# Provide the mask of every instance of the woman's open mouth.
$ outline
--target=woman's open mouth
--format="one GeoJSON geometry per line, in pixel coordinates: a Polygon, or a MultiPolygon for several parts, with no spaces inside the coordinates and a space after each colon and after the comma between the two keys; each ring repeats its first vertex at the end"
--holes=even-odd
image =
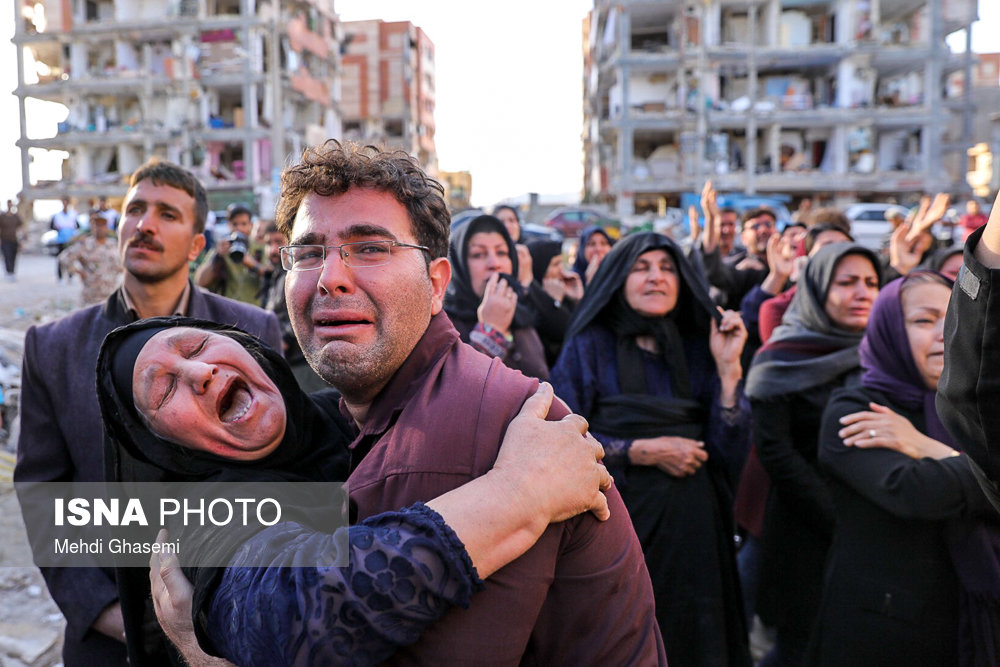
{"type": "Polygon", "coordinates": [[[246,415],[252,404],[252,394],[246,382],[239,378],[235,378],[225,389],[220,396],[217,406],[219,418],[223,423],[232,423],[238,421],[246,415]]]}

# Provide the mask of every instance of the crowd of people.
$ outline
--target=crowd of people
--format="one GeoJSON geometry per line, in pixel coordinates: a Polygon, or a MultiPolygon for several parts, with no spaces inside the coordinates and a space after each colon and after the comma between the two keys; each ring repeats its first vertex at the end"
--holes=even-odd
{"type": "MultiPolygon", "coordinates": [[[[740,212],[720,206],[711,182],[689,213],[690,236],[586,228],[570,256],[561,242],[522,239],[519,210],[503,205],[452,230],[441,187],[406,155],[328,141],[285,170],[275,220],[258,220],[241,204],[228,209],[229,236],[205,252],[206,195],[203,186],[184,168],[154,160],[131,176],[116,243],[124,278],[104,302],[27,332],[17,481],[348,481],[352,526],[328,535],[304,518],[204,546],[229,558],[227,568],[195,568],[170,555],[154,555],[151,571],[42,569],[50,591],[67,618],[65,665],[447,664],[597,664],[699,666],[1000,665],[1000,454],[990,444],[997,419],[989,412],[990,281],[1000,262],[1000,216],[971,234],[967,247],[941,245],[930,231],[946,215],[948,196],[929,197],[896,224],[881,250],[857,245],[840,210],[810,207],[783,225],[767,207],[740,212]],[[251,567],[245,557],[266,547],[276,553],[270,568],[251,567]],[[752,627],[767,637],[764,655],[751,655],[752,627]],[[351,555],[346,569],[323,565],[344,552],[351,555]]],[[[93,213],[94,245],[110,243],[93,213]]]]}

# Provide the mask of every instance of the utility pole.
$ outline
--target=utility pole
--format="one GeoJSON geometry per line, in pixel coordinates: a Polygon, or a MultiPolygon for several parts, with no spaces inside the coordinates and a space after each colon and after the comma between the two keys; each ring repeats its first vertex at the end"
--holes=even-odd
{"type": "Polygon", "coordinates": [[[270,26],[270,43],[268,63],[271,83],[272,107],[271,132],[271,194],[275,204],[278,199],[280,175],[284,160],[284,148],[283,85],[281,70],[281,59],[280,55],[281,43],[279,24],[281,10],[279,3],[274,3],[270,26]]]}

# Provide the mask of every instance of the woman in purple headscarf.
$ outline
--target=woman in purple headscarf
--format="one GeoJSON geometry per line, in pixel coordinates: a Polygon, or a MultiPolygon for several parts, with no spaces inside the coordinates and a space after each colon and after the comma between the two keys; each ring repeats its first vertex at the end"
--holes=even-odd
{"type": "Polygon", "coordinates": [[[919,271],[889,283],[877,298],[859,351],[863,370],[861,387],[834,392],[824,413],[817,460],[830,475],[837,523],[827,565],[820,612],[810,644],[807,664],[829,666],[972,666],[1000,664],[1000,577],[998,529],[985,523],[992,510],[970,469],[966,458],[944,429],[934,407],[935,390],[944,365],[943,323],[951,291],[951,281],[940,273],[919,271]]]}

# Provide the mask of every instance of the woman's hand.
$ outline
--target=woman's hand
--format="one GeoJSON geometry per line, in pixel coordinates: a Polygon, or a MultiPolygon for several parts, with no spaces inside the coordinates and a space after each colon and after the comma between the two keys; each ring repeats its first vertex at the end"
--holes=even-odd
{"type": "Polygon", "coordinates": [[[907,275],[919,265],[923,255],[933,242],[928,232],[910,241],[911,225],[904,222],[892,232],[890,239],[890,266],[901,275],[907,275]]]}
{"type": "Polygon", "coordinates": [[[781,291],[794,270],[795,258],[790,240],[777,234],[772,234],[767,243],[766,251],[769,273],[761,284],[761,288],[769,294],[776,295],[781,291]]]}
{"type": "Polygon", "coordinates": [[[584,273],[585,273],[586,284],[590,284],[600,265],[604,258],[603,256],[598,256],[589,262],[584,273]]]}
{"type": "Polygon", "coordinates": [[[551,384],[542,382],[535,394],[526,401],[518,414],[509,425],[490,476],[504,475],[504,489],[518,489],[517,496],[531,502],[531,511],[544,518],[546,523],[562,521],[589,510],[600,520],[605,520],[610,516],[607,499],[602,492],[612,486],[612,477],[600,462],[604,455],[603,446],[587,432],[588,423],[582,416],[570,414],[557,421],[545,421],[554,395],[551,384]]]}
{"type": "Polygon", "coordinates": [[[655,438],[634,440],[629,450],[629,461],[634,465],[642,465],[655,466],[674,477],[682,477],[694,474],[708,458],[703,442],[681,437],[671,436],[663,436],[655,438]]]}
{"type": "Polygon", "coordinates": [[[710,349],[718,370],[720,377],[725,378],[737,374],[737,379],[742,376],[740,360],[748,335],[740,314],[734,311],[723,311],[721,322],[717,323],[713,317],[711,322],[710,343],[710,349]]]}
{"type": "Polygon", "coordinates": [[[705,215],[705,225],[701,239],[703,251],[711,254],[717,247],[721,240],[721,216],[717,201],[717,194],[710,180],[707,180],[702,188],[700,201],[702,210],[705,215]]]}
{"type": "Polygon", "coordinates": [[[885,448],[894,450],[915,459],[924,458],[940,459],[959,454],[956,450],[919,432],[910,421],[886,407],[873,402],[869,404],[870,411],[852,413],[841,418],[840,423],[844,426],[838,433],[845,445],[863,448],[885,448]]]}
{"type": "Polygon", "coordinates": [[[584,285],[579,275],[575,272],[571,270],[562,270],[562,281],[565,287],[565,296],[577,302],[583,298],[584,294],[584,285]]]}
{"type": "MultiPolygon", "coordinates": [[[[182,571],[176,555],[167,553],[161,554],[153,553],[150,558],[150,577],[151,595],[157,620],[170,641],[179,652],[184,656],[185,664],[191,667],[236,667],[233,664],[221,658],[210,656],[203,651],[197,641],[192,619],[193,587],[182,571]]],[[[166,530],[161,528],[156,539],[157,544],[163,544],[167,538],[166,530]]]]}
{"type": "Polygon", "coordinates": [[[578,274],[573,271],[562,270],[560,277],[549,278],[545,278],[543,282],[544,291],[557,302],[562,302],[565,298],[569,298],[578,301],[583,297],[584,291],[583,284],[578,274]]]}
{"type": "Polygon", "coordinates": [[[533,272],[533,261],[529,251],[526,245],[519,243],[515,245],[518,259],[518,274],[517,278],[523,287],[528,288],[532,283],[534,279],[533,272]]]}
{"type": "Polygon", "coordinates": [[[505,335],[509,335],[517,304],[517,294],[505,280],[501,280],[499,274],[495,274],[487,280],[482,301],[477,311],[477,315],[479,322],[499,331],[505,335]]]}
{"type": "Polygon", "coordinates": [[[923,214],[913,221],[905,240],[908,242],[914,242],[919,236],[925,232],[930,232],[933,225],[943,219],[947,212],[948,207],[950,203],[950,196],[946,193],[937,193],[929,206],[925,209],[922,208],[923,214]]]}
{"type": "Polygon", "coordinates": [[[566,284],[562,277],[552,278],[546,277],[543,282],[543,287],[546,293],[556,302],[560,302],[564,299],[566,292],[566,284]]]}
{"type": "Polygon", "coordinates": [[[701,228],[698,207],[693,204],[688,207],[689,231],[689,237],[692,244],[696,244],[701,233],[701,228]]]}

